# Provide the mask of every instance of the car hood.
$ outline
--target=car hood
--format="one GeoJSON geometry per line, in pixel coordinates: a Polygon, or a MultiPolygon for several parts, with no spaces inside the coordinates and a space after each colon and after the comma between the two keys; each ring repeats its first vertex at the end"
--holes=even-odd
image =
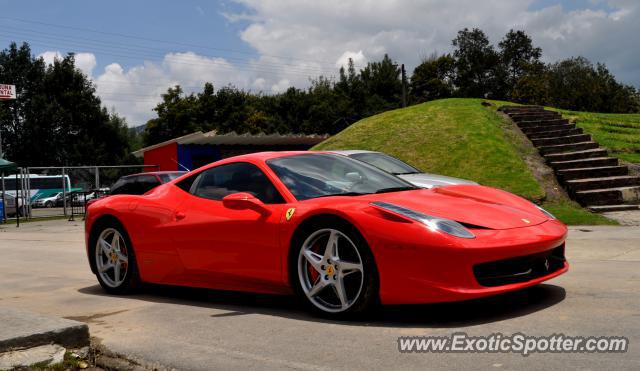
{"type": "Polygon", "coordinates": [[[441,175],[428,173],[418,173],[414,174],[401,174],[397,176],[413,184],[422,188],[431,188],[441,186],[446,186],[460,184],[476,184],[478,183],[469,180],[441,175]]]}
{"type": "Polygon", "coordinates": [[[457,221],[465,224],[492,229],[506,229],[526,227],[543,223],[549,219],[530,202],[512,194],[493,188],[476,185],[458,185],[447,187],[399,192],[394,192],[371,195],[367,196],[369,202],[381,201],[399,205],[426,214],[457,221]]]}

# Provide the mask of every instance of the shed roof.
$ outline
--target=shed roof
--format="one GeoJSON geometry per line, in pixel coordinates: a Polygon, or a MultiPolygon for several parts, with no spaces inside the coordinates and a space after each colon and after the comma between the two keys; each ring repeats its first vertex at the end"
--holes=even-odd
{"type": "Polygon", "coordinates": [[[242,134],[238,134],[234,132],[223,134],[219,134],[215,131],[205,132],[200,131],[189,134],[163,142],[149,146],[133,152],[134,156],[141,157],[147,151],[162,147],[172,143],[183,144],[218,145],[307,145],[312,146],[321,142],[330,137],[327,134],[323,135],[313,134],[309,135],[301,134],[252,134],[248,133],[242,134]]]}

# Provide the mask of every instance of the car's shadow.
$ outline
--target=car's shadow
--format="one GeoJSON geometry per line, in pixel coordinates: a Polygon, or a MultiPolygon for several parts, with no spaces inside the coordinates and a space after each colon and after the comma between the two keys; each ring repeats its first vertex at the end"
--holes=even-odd
{"type": "MultiPolygon", "coordinates": [[[[383,327],[414,327],[445,328],[470,326],[499,321],[522,316],[548,308],[564,300],[566,293],[562,287],[546,284],[542,284],[527,289],[486,298],[461,302],[417,305],[405,305],[383,306],[364,317],[353,320],[334,321],[317,316],[312,313],[291,296],[264,295],[168,286],[151,285],[145,288],[142,294],[123,297],[157,303],[190,305],[221,310],[226,312],[213,314],[211,318],[217,318],[255,314],[276,316],[305,321],[327,322],[345,325],[383,327]]],[[[91,295],[108,296],[99,285],[79,289],[80,293],[91,295]]]]}

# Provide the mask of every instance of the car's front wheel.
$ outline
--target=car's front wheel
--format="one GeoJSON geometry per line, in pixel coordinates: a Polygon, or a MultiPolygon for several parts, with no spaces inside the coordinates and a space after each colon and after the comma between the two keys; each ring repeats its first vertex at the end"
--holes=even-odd
{"type": "Polygon", "coordinates": [[[45,207],[48,208],[53,208],[54,204],[52,203],[54,202],[48,201],[45,203],[45,207]]]}
{"type": "Polygon", "coordinates": [[[345,225],[334,223],[324,223],[305,233],[304,238],[300,238],[296,264],[296,275],[295,279],[298,293],[314,309],[324,315],[334,317],[342,317],[364,312],[369,309],[378,301],[378,277],[373,257],[365,241],[355,229],[345,225]]]}
{"type": "Polygon", "coordinates": [[[133,248],[126,232],[121,226],[115,223],[107,223],[99,228],[93,247],[93,257],[95,265],[97,279],[105,291],[112,294],[125,294],[130,293],[138,287],[140,282],[133,248]]]}

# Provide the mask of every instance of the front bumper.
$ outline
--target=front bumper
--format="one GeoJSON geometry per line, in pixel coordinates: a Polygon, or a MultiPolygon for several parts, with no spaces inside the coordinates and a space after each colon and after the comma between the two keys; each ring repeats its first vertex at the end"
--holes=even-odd
{"type": "Polygon", "coordinates": [[[378,241],[374,253],[379,270],[380,282],[380,298],[383,304],[411,304],[458,301],[499,294],[536,285],[566,272],[569,266],[564,257],[564,243],[567,232],[566,226],[554,219],[535,226],[502,230],[473,230],[477,237],[469,240],[453,239],[441,235],[418,242],[406,237],[378,241]]]}

